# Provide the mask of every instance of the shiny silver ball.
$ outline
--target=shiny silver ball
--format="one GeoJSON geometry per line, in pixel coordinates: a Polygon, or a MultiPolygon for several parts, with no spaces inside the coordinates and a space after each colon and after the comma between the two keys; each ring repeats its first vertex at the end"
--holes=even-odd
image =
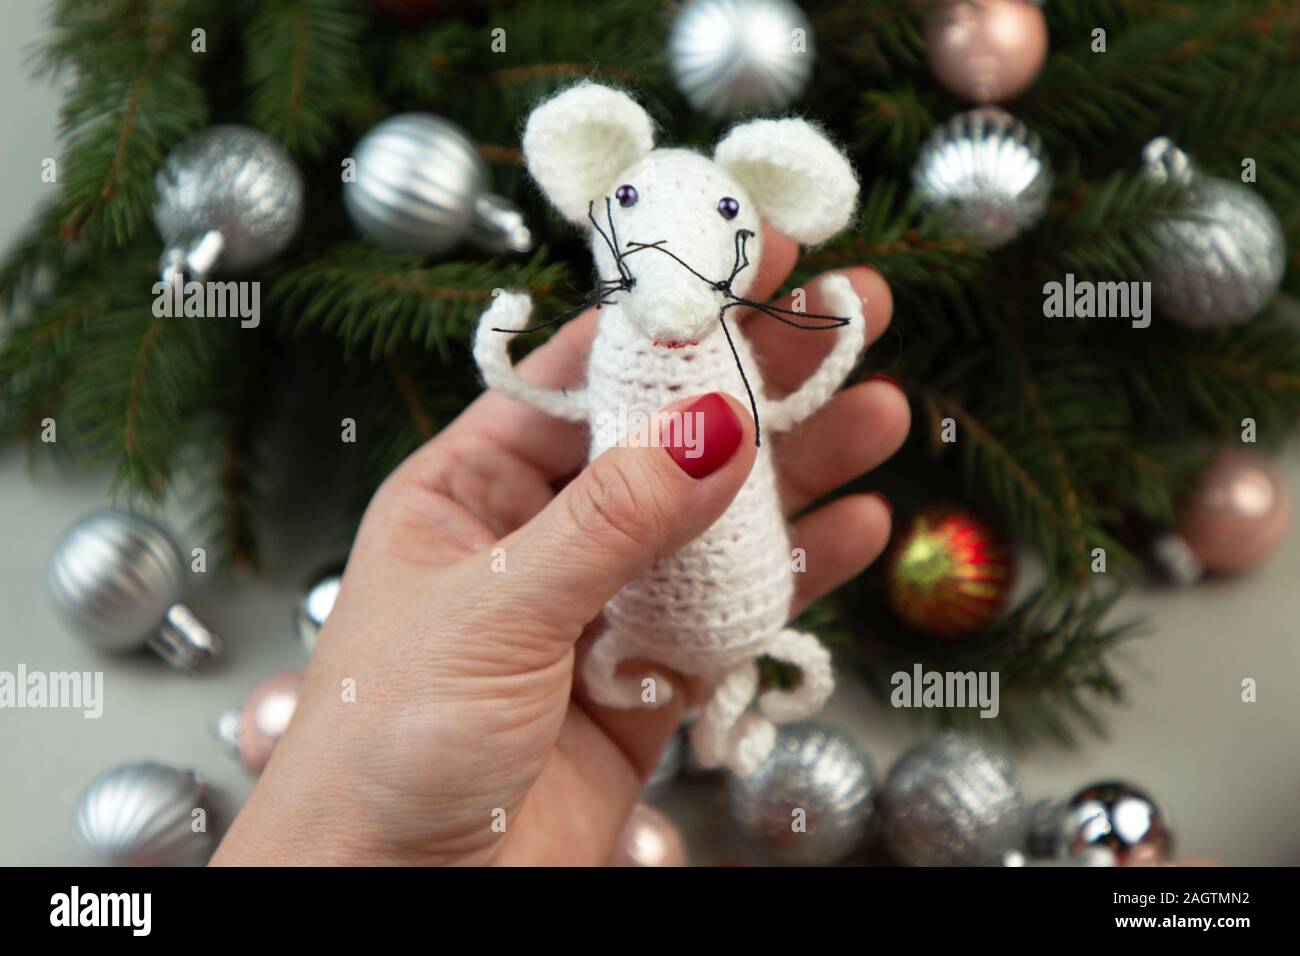
{"type": "Polygon", "coordinates": [[[431,114],[409,113],[389,117],[365,135],[354,150],[355,176],[345,177],[343,197],[346,210],[360,233],[381,246],[432,256],[444,254],[464,240],[492,252],[528,252],[532,247],[532,236],[521,215],[507,200],[488,192],[489,169],[468,136],[456,124],[431,114]]]}
{"type": "Polygon", "coordinates": [[[333,609],[341,584],[344,568],[343,562],[336,562],[314,575],[300,593],[295,612],[295,631],[309,654],[314,650],[321,630],[333,609]]]}
{"type": "Polygon", "coordinates": [[[947,217],[946,225],[988,251],[1002,247],[1038,222],[1045,212],[1053,181],[1051,167],[1038,136],[1009,114],[996,108],[984,107],[959,114],[933,131],[921,151],[912,171],[913,184],[927,207],[940,208],[947,217]]]}
{"type": "Polygon", "coordinates": [[[1249,320],[1265,308],[1278,292],[1287,266],[1285,237],[1279,219],[1250,185],[1197,174],[1187,156],[1163,136],[1149,143],[1144,151],[1147,175],[1157,182],[1174,181],[1187,187],[1185,206],[1178,215],[1162,219],[1153,230],[1157,250],[1148,263],[1148,275],[1158,305],[1171,319],[1195,328],[1221,328],[1249,320]]]}
{"type": "Polygon", "coordinates": [[[815,56],[812,28],[802,10],[789,0],[693,0],[683,7],[671,25],[667,52],[674,83],[695,108],[722,119],[743,112],[782,110],[803,94],[811,78],[815,56]]]}
{"type": "Polygon", "coordinates": [[[748,836],[783,863],[827,865],[841,860],[854,850],[865,832],[872,810],[877,778],[869,758],[849,736],[811,721],[778,727],[776,745],[768,757],[749,778],[730,777],[729,792],[732,815],[748,836]]]}
{"type": "Polygon", "coordinates": [[[212,127],[185,141],[168,155],[156,176],[157,200],[152,213],[165,247],[159,267],[165,281],[182,271],[186,279],[201,281],[217,268],[238,271],[253,269],[270,261],[290,244],[300,228],[303,216],[303,181],[297,166],[275,142],[255,129],[234,124],[212,127]]]}
{"type": "Polygon", "coordinates": [[[74,524],[56,542],[47,577],[55,606],[69,628],[83,640],[107,652],[125,652],[147,644],[176,667],[191,668],[220,653],[220,642],[200,624],[181,602],[183,587],[183,562],[174,541],[161,526],[145,517],[111,509],[98,509],[74,524]]]}
{"type": "Polygon", "coordinates": [[[205,864],[215,848],[205,786],[193,773],[150,762],[124,764],[108,770],[95,779],[79,798],[74,817],[73,840],[79,854],[96,864],[110,866],[199,866],[205,864]]]}
{"type": "Polygon", "coordinates": [[[1089,848],[1100,847],[1111,850],[1120,866],[1147,865],[1167,862],[1173,854],[1173,837],[1164,818],[1155,802],[1141,790],[1127,783],[1110,781],[1092,785],[1077,792],[1070,800],[1061,821],[1064,852],[1076,855],[1089,848]]]}
{"type": "Polygon", "coordinates": [[[882,787],[879,808],[885,842],[896,860],[910,866],[998,865],[1004,853],[1022,845],[1027,819],[1019,779],[1008,757],[978,741],[953,733],[946,733],[907,752],[892,767],[882,787]]]}

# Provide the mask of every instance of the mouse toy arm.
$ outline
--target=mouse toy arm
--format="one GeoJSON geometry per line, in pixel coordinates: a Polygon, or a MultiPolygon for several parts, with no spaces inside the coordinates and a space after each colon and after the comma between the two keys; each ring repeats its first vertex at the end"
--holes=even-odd
{"type": "Polygon", "coordinates": [[[837,338],[831,351],[816,370],[796,391],[785,397],[767,404],[763,412],[763,426],[774,431],[787,431],[806,419],[826,404],[845,380],[856,364],[866,340],[866,323],[861,301],[846,277],[832,274],[823,281],[823,295],[831,313],[848,317],[850,321],[836,332],[837,338]]]}
{"type": "Polygon", "coordinates": [[[553,416],[574,421],[586,421],[589,416],[586,390],[559,390],[544,388],[527,382],[517,373],[507,350],[514,334],[527,327],[532,305],[530,298],[526,294],[501,292],[480,318],[476,333],[473,354],[486,384],[517,400],[533,406],[553,416]]]}

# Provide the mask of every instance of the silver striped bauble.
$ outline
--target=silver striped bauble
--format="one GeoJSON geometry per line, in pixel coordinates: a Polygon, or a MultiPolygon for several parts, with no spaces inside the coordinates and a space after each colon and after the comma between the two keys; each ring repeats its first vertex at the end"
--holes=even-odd
{"type": "Polygon", "coordinates": [[[165,246],[159,269],[164,280],[171,280],[179,270],[189,280],[202,281],[217,268],[238,271],[253,269],[270,261],[288,246],[299,230],[303,216],[303,181],[297,166],[275,142],[255,129],[234,125],[214,126],[185,141],[168,155],[156,176],[157,200],[152,214],[165,246]]]}
{"type": "Polygon", "coordinates": [[[999,865],[1005,853],[1022,846],[1028,821],[1019,779],[1009,759],[998,750],[950,731],[905,753],[891,769],[880,791],[879,814],[885,844],[900,863],[915,866],[999,865]]]}
{"type": "Polygon", "coordinates": [[[822,865],[838,862],[852,852],[863,837],[872,809],[876,778],[870,759],[848,735],[813,721],[779,727],[775,747],[764,763],[748,778],[729,778],[731,813],[742,829],[774,857],[786,863],[822,865]]]}
{"type": "Polygon", "coordinates": [[[667,53],[674,83],[695,108],[719,118],[746,112],[781,110],[804,93],[812,74],[815,56],[812,28],[802,10],[789,0],[692,0],[680,10],[670,28],[667,53]]]}
{"type": "Polygon", "coordinates": [[[1264,309],[1276,295],[1285,273],[1286,249],[1284,233],[1276,215],[1250,186],[1229,180],[1198,175],[1188,157],[1170,139],[1162,137],[1148,143],[1143,152],[1147,175],[1157,182],[1174,181],[1188,188],[1184,210],[1157,223],[1154,236],[1158,250],[1146,265],[1159,309],[1173,320],[1197,328],[1222,327],[1246,321],[1264,309]]]}
{"type": "Polygon", "coordinates": [[[990,251],[1002,247],[1039,221],[1046,208],[1054,177],[1039,138],[1022,123],[1000,109],[985,107],[961,113],[934,130],[922,149],[912,171],[913,184],[927,207],[942,207],[948,228],[990,251]]]}
{"type": "Polygon", "coordinates": [[[148,645],[175,667],[192,668],[221,653],[221,644],[182,603],[184,572],[181,556],[169,534],[160,525],[143,517],[111,509],[96,510],[73,525],[58,539],[50,562],[49,582],[55,605],[70,628],[85,641],[107,652],[122,652],[148,645]]]}
{"type": "Polygon", "coordinates": [[[464,240],[492,252],[528,252],[532,247],[532,236],[521,215],[506,199],[488,192],[489,170],[468,136],[457,125],[431,114],[405,113],[386,119],[365,135],[354,151],[354,176],[344,178],[344,204],[358,231],[374,242],[387,247],[432,256],[444,254],[464,240]]]}
{"type": "Polygon", "coordinates": [[[107,866],[200,866],[205,864],[216,847],[210,824],[206,787],[195,774],[152,762],[120,764],[97,777],[81,795],[74,814],[73,839],[78,854],[90,862],[107,866]]]}

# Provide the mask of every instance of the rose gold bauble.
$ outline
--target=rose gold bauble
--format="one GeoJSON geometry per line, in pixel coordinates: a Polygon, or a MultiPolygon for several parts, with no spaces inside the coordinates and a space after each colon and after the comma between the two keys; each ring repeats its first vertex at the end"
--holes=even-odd
{"type": "Polygon", "coordinates": [[[1209,571],[1224,573],[1238,572],[1255,567],[1271,556],[1285,537],[1292,515],[1292,502],[1280,472],[1272,463],[1254,453],[1234,449],[1221,452],[1200,477],[1184,504],[1179,531],[1200,563],[1209,571]]]}
{"type": "Polygon", "coordinates": [[[687,865],[687,852],[681,836],[675,825],[659,811],[645,804],[638,804],[633,810],[611,857],[610,864],[614,866],[678,867],[687,865]]]}
{"type": "Polygon", "coordinates": [[[235,740],[240,758],[251,773],[258,776],[268,763],[275,745],[287,728],[299,701],[303,680],[302,672],[296,668],[275,673],[258,685],[248,699],[241,713],[235,740]]]}
{"type": "Polygon", "coordinates": [[[1048,53],[1048,36],[1045,18],[1039,6],[1027,0],[958,0],[943,7],[927,25],[924,44],[927,61],[938,82],[955,95],[980,103],[1000,102],[1012,98],[1027,88],[1039,74],[1048,53]]]}

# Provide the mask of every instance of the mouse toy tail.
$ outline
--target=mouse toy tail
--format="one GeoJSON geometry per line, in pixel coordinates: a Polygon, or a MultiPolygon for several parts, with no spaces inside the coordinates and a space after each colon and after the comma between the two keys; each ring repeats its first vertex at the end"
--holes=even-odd
{"type": "Polygon", "coordinates": [[[799,667],[802,673],[800,683],[790,690],[772,689],[759,694],[761,679],[755,660],[748,660],[725,674],[717,684],[692,729],[692,745],[701,764],[706,767],[725,765],[740,777],[750,776],[770,754],[776,739],[775,724],[805,719],[817,713],[833,691],[834,683],[829,652],[811,635],[787,629],[778,633],[762,648],[762,652],[782,662],[799,667]],[[757,697],[759,713],[749,709],[757,697]]]}

